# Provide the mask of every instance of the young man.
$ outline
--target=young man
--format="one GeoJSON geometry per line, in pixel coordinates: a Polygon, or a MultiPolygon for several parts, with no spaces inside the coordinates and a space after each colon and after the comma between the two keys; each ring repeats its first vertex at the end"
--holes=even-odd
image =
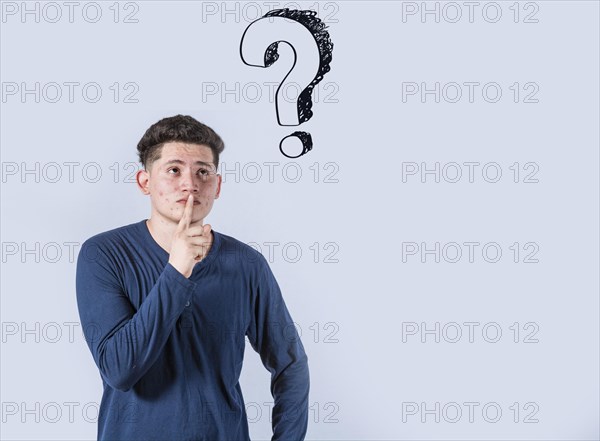
{"type": "Polygon", "coordinates": [[[239,380],[244,353],[246,336],[271,374],[273,440],[301,440],[305,437],[308,419],[309,372],[306,355],[277,283],[264,257],[251,247],[202,223],[221,192],[221,176],[216,173],[220,154],[224,148],[223,141],[212,129],[188,116],[179,115],[158,121],[148,129],[138,145],[139,158],[144,168],[137,173],[138,187],[151,201],[151,218],[95,235],[83,243],[77,261],[76,285],[78,308],[87,343],[100,372],[104,389],[98,420],[98,440],[249,440],[248,424],[239,380]]]}

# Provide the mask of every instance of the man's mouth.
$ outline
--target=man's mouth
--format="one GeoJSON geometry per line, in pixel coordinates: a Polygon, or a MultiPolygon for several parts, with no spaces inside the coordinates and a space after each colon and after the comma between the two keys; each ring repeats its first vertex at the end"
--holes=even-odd
{"type": "MultiPolygon", "coordinates": [[[[177,201],[177,203],[181,203],[185,205],[187,203],[187,199],[181,199],[177,201]]],[[[199,205],[200,203],[200,202],[194,199],[193,205],[199,205]]]]}

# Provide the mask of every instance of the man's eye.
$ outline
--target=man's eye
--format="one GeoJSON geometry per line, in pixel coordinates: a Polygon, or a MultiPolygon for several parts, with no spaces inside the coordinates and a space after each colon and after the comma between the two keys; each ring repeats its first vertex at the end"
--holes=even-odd
{"type": "Polygon", "coordinates": [[[174,167],[169,169],[168,168],[168,172],[174,171],[172,170],[178,171],[178,168],[174,167]]]}
{"type": "Polygon", "coordinates": [[[198,170],[199,175],[204,176],[210,175],[209,174],[209,170],[207,169],[202,168],[198,170]]]}

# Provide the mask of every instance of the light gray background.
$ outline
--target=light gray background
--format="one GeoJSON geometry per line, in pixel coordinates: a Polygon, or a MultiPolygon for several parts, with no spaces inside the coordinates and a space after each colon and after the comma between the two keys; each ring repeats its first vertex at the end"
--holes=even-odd
{"type": "MultiPolygon", "coordinates": [[[[252,244],[279,243],[271,263],[308,353],[311,375],[309,439],[599,439],[598,169],[599,63],[598,2],[542,1],[517,4],[520,22],[514,23],[514,2],[498,2],[503,17],[496,23],[487,22],[480,1],[470,24],[467,6],[458,1],[464,17],[452,24],[448,5],[438,24],[432,16],[401,16],[407,2],[343,2],[300,3],[303,8],[318,8],[335,44],[330,72],[325,76],[312,119],[300,127],[279,127],[265,87],[258,102],[202,96],[203,83],[248,84],[280,81],[291,64],[288,52],[269,70],[245,66],[238,55],[241,35],[263,3],[225,5],[234,12],[221,18],[222,1],[207,5],[218,13],[204,16],[202,2],[137,2],[136,23],[123,23],[123,15],[135,9],[121,2],[119,23],[113,23],[113,2],[101,3],[102,19],[93,24],[82,18],[83,1],[69,24],[65,5],[59,23],[11,15],[1,25],[1,83],[99,83],[104,94],[98,103],[85,102],[78,87],[73,104],[65,96],[56,103],[21,94],[4,96],[1,109],[2,213],[2,439],[96,439],[95,407],[101,398],[101,380],[80,330],[75,297],[75,261],[65,243],[80,243],[93,234],[145,219],[151,214],[149,202],[132,183],[124,182],[127,163],[137,161],[135,146],[147,127],[162,117],[184,112],[212,126],[224,139],[227,147],[220,160],[240,172],[227,174],[220,197],[206,221],[216,230],[252,244]],[[471,104],[466,96],[456,103],[413,96],[402,102],[403,83],[499,83],[504,94],[497,104],[484,101],[479,87],[471,104]],[[458,183],[402,175],[403,163],[446,164],[456,162],[498,163],[503,173],[499,183],[485,182],[479,166],[471,184],[465,174],[458,183]],[[472,264],[465,254],[458,263],[421,261],[419,255],[402,259],[402,243],[436,244],[480,242],[472,264]],[[281,173],[288,160],[278,152],[279,139],[297,129],[311,132],[315,148],[281,173]],[[429,327],[460,323],[464,334],[456,344],[430,335],[403,335],[411,322],[429,327]],[[504,251],[499,263],[487,263],[481,256],[482,244],[497,242],[504,251]],[[503,334],[497,343],[486,342],[480,330],[486,323],[497,323],[503,334]],[[99,163],[103,178],[92,184],[81,173],[83,164],[99,163]],[[403,415],[403,403],[417,403],[420,410],[439,408],[439,423],[432,414],[403,415]],[[303,255],[296,264],[282,257],[283,244],[298,243],[303,255]],[[489,402],[503,411],[499,422],[487,422],[481,410],[489,402]],[[136,82],[138,103],[122,103],[126,82],[136,82]],[[527,82],[538,84],[537,103],[522,103],[527,82]],[[537,164],[536,183],[522,183],[528,161],[537,164]],[[536,263],[523,263],[528,241],[537,244],[536,263]],[[41,171],[23,176],[8,173],[12,163],[41,171]],[[49,162],[61,164],[62,177],[53,184],[49,162]],[[471,344],[464,322],[479,322],[471,344]],[[71,183],[64,162],[80,163],[71,183]],[[253,162],[262,165],[262,178],[253,184],[253,162]],[[109,86],[118,81],[122,91],[116,104],[109,86]],[[273,182],[269,182],[266,162],[277,162],[273,182]],[[522,91],[517,104],[509,87],[517,81],[522,91]],[[522,249],[517,264],[509,247],[516,241],[522,249]],[[522,171],[516,184],[510,166],[518,161],[522,171]],[[298,183],[287,182],[293,175],[292,165],[303,172],[298,183]],[[447,403],[459,403],[464,414],[454,424],[455,408],[447,403]],[[478,403],[471,423],[465,401],[478,403]],[[517,344],[510,326],[517,321],[521,329],[517,344]],[[536,23],[523,23],[524,15],[535,10],[536,23]],[[533,328],[538,343],[523,342],[533,328]],[[323,262],[333,250],[338,263],[323,262]],[[312,246],[317,241],[320,252],[316,263],[312,246]],[[323,182],[332,171],[337,182],[323,182]],[[121,171],[114,183],[114,162],[121,171]],[[315,162],[321,173],[315,183],[315,162]],[[523,422],[531,413],[536,423],[523,422]],[[514,403],[521,409],[515,420],[514,403]]],[[[241,382],[250,418],[252,439],[270,438],[268,374],[249,345],[241,382]]]]}

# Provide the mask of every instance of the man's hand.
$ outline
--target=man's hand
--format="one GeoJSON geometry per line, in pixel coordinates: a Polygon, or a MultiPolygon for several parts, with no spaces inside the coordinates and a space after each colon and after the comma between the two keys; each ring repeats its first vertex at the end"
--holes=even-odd
{"type": "Polygon", "coordinates": [[[205,257],[212,243],[211,225],[202,225],[201,221],[194,222],[195,226],[191,223],[193,208],[193,195],[190,194],[186,203],[183,214],[172,239],[169,260],[168,262],[187,278],[191,276],[194,266],[197,262],[205,257]]]}

